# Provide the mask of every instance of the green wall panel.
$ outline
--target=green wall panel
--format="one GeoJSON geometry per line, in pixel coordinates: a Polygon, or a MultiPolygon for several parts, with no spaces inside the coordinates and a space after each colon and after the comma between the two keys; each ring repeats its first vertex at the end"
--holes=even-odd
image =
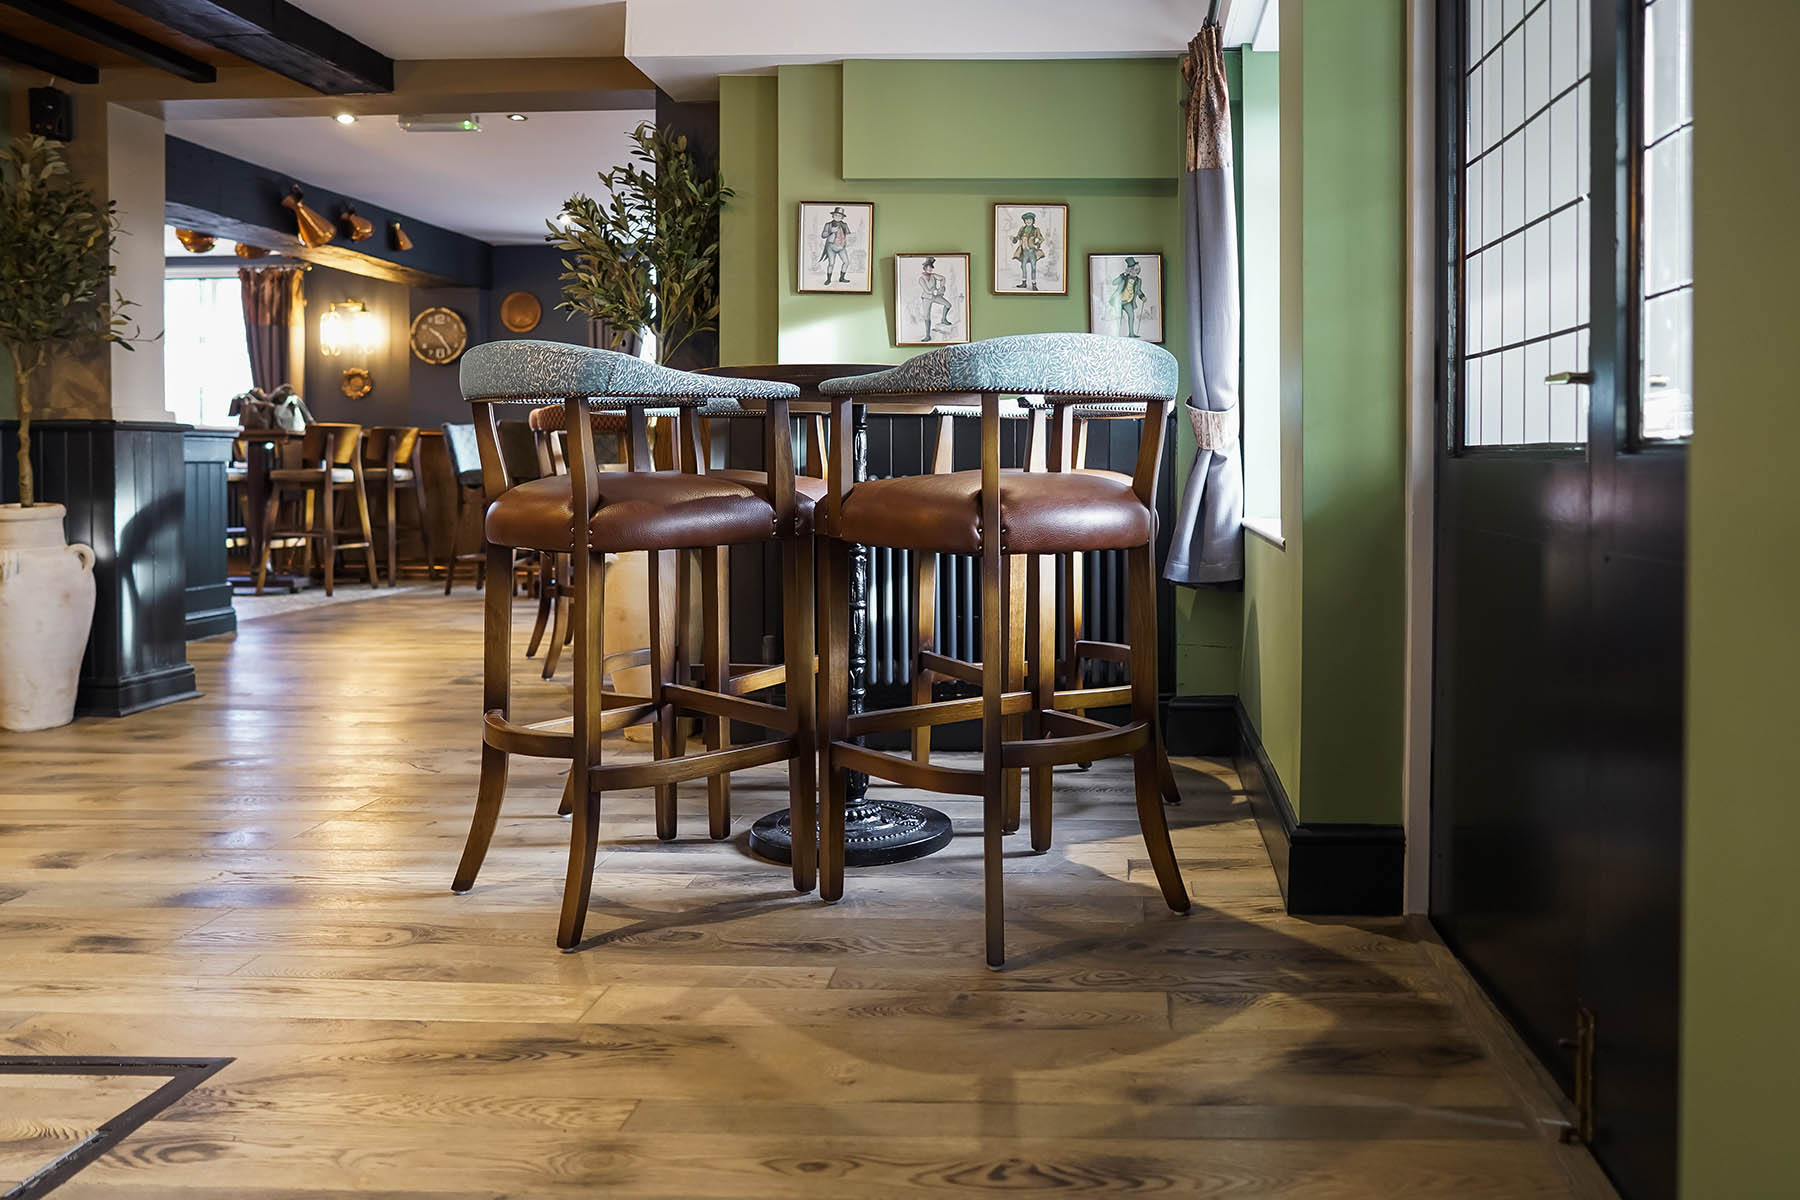
{"type": "Polygon", "coordinates": [[[776,275],[778,262],[777,217],[780,211],[777,128],[777,81],[771,76],[732,76],[720,80],[720,169],[733,193],[721,216],[721,301],[720,352],[723,363],[746,364],[774,361],[777,353],[776,294],[767,282],[776,275]]]}
{"type": "Polygon", "coordinates": [[[1179,167],[1171,163],[1169,128],[1176,123],[1175,154],[1180,155],[1178,69],[1167,59],[1016,61],[961,61],[853,60],[843,64],[842,178],[846,179],[999,180],[1169,180],[1179,167]]]}

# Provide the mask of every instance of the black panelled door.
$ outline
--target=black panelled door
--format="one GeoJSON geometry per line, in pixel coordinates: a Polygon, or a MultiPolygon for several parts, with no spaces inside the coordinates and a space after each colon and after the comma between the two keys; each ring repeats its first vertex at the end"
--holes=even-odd
{"type": "Polygon", "coordinates": [[[1436,924],[1590,1119],[1581,1130],[1623,1194],[1635,1200],[1674,1196],[1685,548],[1685,439],[1692,425],[1686,349],[1692,283],[1687,244],[1686,0],[1441,0],[1438,9],[1441,287],[1431,910],[1436,924]]]}

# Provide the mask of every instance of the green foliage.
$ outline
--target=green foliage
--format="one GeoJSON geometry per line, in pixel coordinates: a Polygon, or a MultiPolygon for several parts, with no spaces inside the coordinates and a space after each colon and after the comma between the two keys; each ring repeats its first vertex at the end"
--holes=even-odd
{"type": "Polygon", "coordinates": [[[720,174],[702,175],[688,150],[687,137],[640,123],[633,134],[636,144],[628,162],[598,175],[606,194],[601,201],[578,193],[565,204],[561,224],[550,220],[547,240],[572,257],[562,260],[565,299],[558,307],[601,320],[612,330],[615,350],[633,332],[647,328],[655,335],[658,360],[667,363],[677,348],[694,335],[715,329],[719,311],[719,213],[731,193],[720,174]]]}
{"type": "Polygon", "coordinates": [[[38,137],[20,137],[0,151],[0,343],[11,352],[20,417],[20,499],[28,507],[35,499],[29,456],[32,373],[58,348],[83,343],[114,343],[130,347],[129,302],[116,293],[109,302],[106,291],[115,272],[111,253],[119,230],[114,204],[101,203],[87,187],[71,177],[59,145],[38,137]]]}

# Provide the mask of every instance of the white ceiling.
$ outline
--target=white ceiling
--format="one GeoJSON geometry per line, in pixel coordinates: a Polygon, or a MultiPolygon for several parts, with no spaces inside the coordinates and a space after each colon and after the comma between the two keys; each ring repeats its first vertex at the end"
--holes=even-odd
{"type": "Polygon", "coordinates": [[[389,57],[399,60],[477,58],[488,59],[557,57],[562,58],[609,57],[623,54],[626,0],[290,0],[299,7],[389,57]]]}
{"type": "Polygon", "coordinates": [[[574,191],[595,192],[597,173],[625,161],[636,124],[655,119],[651,111],[529,113],[527,122],[511,122],[501,113],[483,113],[481,133],[406,133],[392,116],[366,116],[346,127],[327,117],[243,118],[169,121],[168,134],[491,243],[516,244],[541,242],[546,223],[574,191]]]}

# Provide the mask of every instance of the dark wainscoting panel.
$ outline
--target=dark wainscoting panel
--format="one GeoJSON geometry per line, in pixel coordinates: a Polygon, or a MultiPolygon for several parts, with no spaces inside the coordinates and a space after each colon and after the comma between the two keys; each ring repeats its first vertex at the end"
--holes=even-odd
{"type": "Polygon", "coordinates": [[[1278,879],[1288,913],[1300,916],[1359,916],[1398,915],[1402,910],[1405,841],[1402,826],[1395,825],[1300,822],[1241,703],[1235,704],[1239,744],[1234,763],[1278,879]]]}
{"type": "Polygon", "coordinates": [[[235,632],[237,624],[227,566],[226,528],[233,523],[228,504],[227,472],[235,434],[226,431],[190,430],[183,437],[184,491],[183,543],[185,567],[184,605],[186,638],[190,640],[235,632]]]}
{"type": "MultiPolygon", "coordinates": [[[[33,455],[39,498],[66,506],[67,538],[90,545],[96,554],[96,611],[79,682],[77,715],[119,716],[198,695],[194,674],[185,657],[186,627],[184,537],[183,425],[103,421],[46,421],[33,424],[33,455]]],[[[17,422],[7,422],[0,432],[0,494],[16,495],[17,422]]]]}

